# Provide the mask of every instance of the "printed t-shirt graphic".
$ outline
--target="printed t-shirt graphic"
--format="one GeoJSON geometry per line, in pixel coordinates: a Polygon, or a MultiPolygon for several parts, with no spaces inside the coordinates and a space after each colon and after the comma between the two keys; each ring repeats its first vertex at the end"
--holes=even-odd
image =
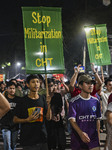
{"type": "Polygon", "coordinates": [[[40,118],[35,119],[37,120],[31,121],[29,122],[43,122],[43,108],[41,107],[31,107],[33,108],[28,108],[28,116],[29,116],[34,113],[34,112],[36,108],[40,108],[39,117],[40,118]]]}

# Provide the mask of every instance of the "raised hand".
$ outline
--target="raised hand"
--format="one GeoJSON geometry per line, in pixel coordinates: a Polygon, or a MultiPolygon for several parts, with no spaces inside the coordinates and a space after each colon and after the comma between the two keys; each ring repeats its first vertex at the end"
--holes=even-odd
{"type": "Polygon", "coordinates": [[[94,74],[96,72],[94,63],[91,63],[91,69],[93,72],[94,74]]]}
{"type": "Polygon", "coordinates": [[[81,68],[81,64],[79,64],[76,69],[74,66],[74,73],[78,73],[79,71],[80,66],[81,68]]]}

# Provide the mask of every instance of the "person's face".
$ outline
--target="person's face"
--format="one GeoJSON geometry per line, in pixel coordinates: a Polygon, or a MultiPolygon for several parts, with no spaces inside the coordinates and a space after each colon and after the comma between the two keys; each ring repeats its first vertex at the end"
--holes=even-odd
{"type": "Polygon", "coordinates": [[[29,86],[30,91],[35,92],[37,92],[39,90],[40,86],[40,84],[39,79],[35,78],[36,79],[31,79],[28,85],[27,83],[28,88],[29,86]]]}
{"type": "Polygon", "coordinates": [[[58,86],[56,83],[54,86],[55,92],[57,90],[58,86]]]}
{"type": "Polygon", "coordinates": [[[58,83],[57,87],[59,88],[57,89],[61,89],[61,83],[58,83]]]}
{"type": "Polygon", "coordinates": [[[7,89],[8,94],[12,96],[14,96],[15,92],[15,86],[13,84],[11,87],[10,85],[7,89]]]}
{"type": "Polygon", "coordinates": [[[25,87],[26,84],[23,82],[22,86],[25,87]]]}
{"type": "Polygon", "coordinates": [[[4,89],[5,87],[5,85],[3,84],[1,84],[1,89],[4,89]]]}
{"type": "Polygon", "coordinates": [[[54,91],[54,83],[52,81],[50,84],[49,82],[48,88],[49,86],[49,91],[52,92],[54,91]]]}
{"type": "Polygon", "coordinates": [[[81,90],[86,93],[88,94],[92,93],[93,89],[93,83],[89,82],[83,82],[83,85],[80,85],[81,90]]]}
{"type": "Polygon", "coordinates": [[[21,86],[16,87],[18,88],[18,90],[22,91],[22,90],[21,86]]]}
{"type": "Polygon", "coordinates": [[[108,81],[106,86],[108,91],[111,92],[112,90],[112,81],[108,81]]]}

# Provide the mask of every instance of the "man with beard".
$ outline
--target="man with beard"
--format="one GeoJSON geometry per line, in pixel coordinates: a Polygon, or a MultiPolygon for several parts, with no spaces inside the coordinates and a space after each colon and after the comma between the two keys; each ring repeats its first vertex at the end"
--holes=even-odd
{"type": "Polygon", "coordinates": [[[89,94],[93,91],[93,82],[92,78],[88,75],[81,75],[78,80],[79,88],[81,89],[81,93],[75,97],[71,99],[71,101],[69,107],[69,119],[72,126],[71,143],[72,150],[99,150],[99,136],[100,122],[99,118],[101,117],[100,108],[100,103],[97,98],[94,97],[89,94]]]}
{"type": "Polygon", "coordinates": [[[16,96],[15,95],[15,90],[16,86],[15,83],[11,82],[8,82],[7,85],[7,95],[6,97],[8,101],[10,104],[11,109],[1,120],[1,126],[3,138],[4,144],[4,150],[15,150],[16,146],[17,139],[18,135],[19,125],[16,124],[16,126],[13,122],[13,118],[16,105],[16,104],[20,102],[20,98],[16,96]]]}

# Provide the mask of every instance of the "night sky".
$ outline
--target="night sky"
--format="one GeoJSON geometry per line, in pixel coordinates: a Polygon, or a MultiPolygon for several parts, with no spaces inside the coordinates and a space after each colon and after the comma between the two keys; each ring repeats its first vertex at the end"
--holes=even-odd
{"type": "MultiPolygon", "coordinates": [[[[26,6],[35,6],[57,7],[61,7],[62,9],[62,16],[63,38],[63,49],[64,53],[65,61],[66,74],[70,77],[73,72],[73,68],[75,64],[79,64],[80,62],[82,65],[83,52],[83,48],[85,35],[83,30],[83,26],[85,25],[100,24],[107,24],[107,27],[108,35],[112,35],[112,4],[108,6],[104,6],[102,2],[102,0],[14,0],[8,1],[10,0],[4,0],[1,5],[0,8],[0,47],[1,51],[0,60],[0,64],[10,61],[13,68],[13,66],[16,61],[20,61],[24,67],[25,65],[25,60],[24,39],[23,27],[22,16],[22,12],[21,7],[26,6]]],[[[87,54],[87,65],[89,64],[89,60],[88,53],[87,54]]],[[[11,66],[10,68],[10,72],[11,76],[13,76],[13,72],[14,68],[11,72],[11,66]]],[[[111,47],[111,41],[112,39],[110,39],[109,44],[111,47]]]]}

